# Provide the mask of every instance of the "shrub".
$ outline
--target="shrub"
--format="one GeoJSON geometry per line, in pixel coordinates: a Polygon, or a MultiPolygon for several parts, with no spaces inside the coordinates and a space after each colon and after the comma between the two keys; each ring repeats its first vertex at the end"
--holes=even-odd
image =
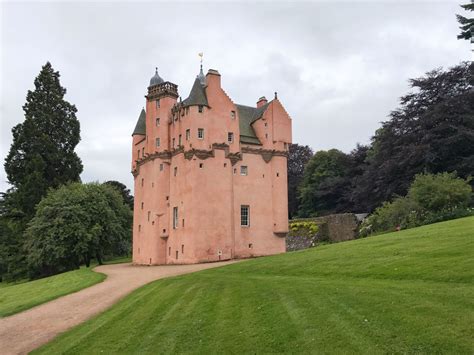
{"type": "Polygon", "coordinates": [[[363,237],[375,232],[379,232],[409,228],[426,224],[467,216],[474,213],[469,207],[472,196],[472,189],[468,180],[457,178],[455,174],[445,173],[438,174],[422,174],[416,175],[415,179],[410,187],[406,197],[397,197],[391,202],[384,202],[382,206],[376,209],[361,225],[359,235],[363,237]]]}

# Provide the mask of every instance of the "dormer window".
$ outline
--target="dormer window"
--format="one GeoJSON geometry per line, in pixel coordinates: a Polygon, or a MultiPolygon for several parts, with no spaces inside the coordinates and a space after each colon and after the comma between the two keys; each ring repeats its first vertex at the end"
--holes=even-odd
{"type": "Polygon", "coordinates": [[[198,112],[201,113],[203,112],[203,105],[199,105],[198,108],[198,112]]]}

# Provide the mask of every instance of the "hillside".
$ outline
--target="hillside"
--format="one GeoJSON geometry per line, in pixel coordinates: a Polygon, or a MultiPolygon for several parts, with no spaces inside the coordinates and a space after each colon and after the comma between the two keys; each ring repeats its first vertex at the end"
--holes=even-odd
{"type": "Polygon", "coordinates": [[[216,269],[158,281],[137,290],[106,312],[64,334],[38,351],[38,353],[180,353],[184,352],[209,353],[315,352],[320,353],[472,353],[474,346],[473,337],[474,301],[474,216],[375,237],[319,247],[315,249],[256,259],[216,269]]]}

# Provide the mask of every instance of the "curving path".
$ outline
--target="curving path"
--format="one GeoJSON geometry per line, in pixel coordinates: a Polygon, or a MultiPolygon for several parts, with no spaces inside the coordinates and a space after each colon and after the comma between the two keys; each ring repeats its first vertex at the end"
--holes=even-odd
{"type": "Polygon", "coordinates": [[[77,292],[59,298],[14,315],[4,318],[0,318],[0,355],[15,354],[25,354],[51,340],[59,334],[81,323],[108,308],[130,292],[152,281],[159,279],[227,265],[237,261],[227,261],[225,262],[186,265],[146,266],[133,266],[129,263],[123,264],[104,265],[95,268],[96,271],[106,274],[107,278],[102,282],[77,292]]]}

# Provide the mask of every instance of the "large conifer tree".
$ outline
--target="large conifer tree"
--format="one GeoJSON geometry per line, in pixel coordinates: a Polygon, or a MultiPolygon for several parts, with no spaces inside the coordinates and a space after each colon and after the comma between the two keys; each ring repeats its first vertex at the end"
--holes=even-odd
{"type": "Polygon", "coordinates": [[[33,217],[36,205],[46,193],[49,188],[73,181],[79,181],[83,167],[80,159],[74,150],[80,140],[80,124],[75,115],[77,111],[75,106],[63,99],[67,90],[60,85],[60,74],[52,68],[48,61],[42,68],[38,76],[34,81],[35,89],[27,93],[26,103],[23,107],[25,118],[24,122],[17,125],[12,129],[13,141],[8,155],[5,160],[5,168],[8,180],[12,187],[9,192],[11,203],[23,217],[26,222],[33,217]]]}

